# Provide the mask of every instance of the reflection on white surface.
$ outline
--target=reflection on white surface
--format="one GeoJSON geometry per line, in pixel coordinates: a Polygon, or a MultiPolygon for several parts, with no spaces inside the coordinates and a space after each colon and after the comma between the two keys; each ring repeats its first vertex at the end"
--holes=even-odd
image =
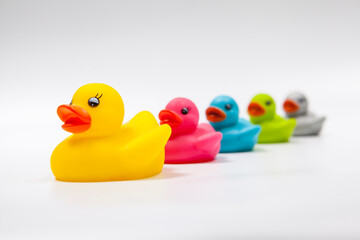
{"type": "Polygon", "coordinates": [[[357,186],[360,179],[355,163],[357,149],[353,148],[345,155],[343,151],[344,146],[331,136],[324,135],[319,137],[293,138],[289,144],[276,144],[258,145],[254,152],[229,154],[220,154],[216,161],[202,164],[176,165],[165,165],[163,172],[155,177],[143,180],[101,183],[67,183],[54,180],[48,168],[38,169],[10,164],[15,169],[2,176],[1,190],[2,234],[11,237],[25,237],[31,235],[46,238],[52,237],[67,238],[85,237],[120,236],[139,239],[183,239],[188,237],[198,239],[208,238],[212,239],[241,237],[258,238],[278,237],[283,239],[294,238],[347,238],[359,236],[360,195],[357,186]],[[20,174],[18,178],[14,173],[20,174]]]}

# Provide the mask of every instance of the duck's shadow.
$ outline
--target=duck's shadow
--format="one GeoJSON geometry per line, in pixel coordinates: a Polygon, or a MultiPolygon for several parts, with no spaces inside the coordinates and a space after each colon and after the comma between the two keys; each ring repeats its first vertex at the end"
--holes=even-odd
{"type": "Polygon", "coordinates": [[[268,150],[264,148],[257,146],[252,150],[246,151],[235,152],[231,152],[219,153],[221,154],[217,156],[215,160],[220,159],[220,163],[223,159],[224,162],[229,162],[227,161],[226,160],[226,156],[235,155],[241,155],[254,154],[268,152],[268,150]]]}
{"type": "Polygon", "coordinates": [[[207,163],[214,164],[219,164],[228,163],[230,162],[226,156],[222,155],[217,155],[214,161],[209,162],[207,163]]]}
{"type": "Polygon", "coordinates": [[[187,176],[187,174],[181,173],[177,171],[173,168],[166,165],[164,165],[164,167],[162,171],[158,174],[154,176],[143,180],[149,181],[156,180],[160,180],[176,178],[180,177],[187,176]]]}
{"type": "Polygon", "coordinates": [[[249,152],[251,153],[260,153],[269,152],[267,150],[258,146],[257,146],[253,149],[254,150],[249,152]]]}
{"type": "Polygon", "coordinates": [[[187,176],[188,174],[177,172],[175,168],[176,168],[176,165],[180,165],[185,166],[183,165],[187,165],[210,164],[221,164],[231,162],[227,160],[226,156],[224,156],[218,155],[213,161],[205,162],[192,163],[180,164],[165,164],[163,169],[161,173],[157,174],[157,175],[147,179],[144,179],[148,181],[155,180],[160,180],[176,178],[187,176]]]}

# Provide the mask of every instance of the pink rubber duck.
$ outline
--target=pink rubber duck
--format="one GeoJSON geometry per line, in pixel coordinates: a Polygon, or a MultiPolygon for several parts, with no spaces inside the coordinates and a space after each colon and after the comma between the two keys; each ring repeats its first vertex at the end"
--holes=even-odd
{"type": "Polygon", "coordinates": [[[159,113],[160,124],[168,124],[172,129],[171,137],[165,147],[165,163],[175,164],[180,163],[196,163],[212,161],[219,152],[222,137],[222,133],[216,132],[210,124],[204,123],[198,124],[199,118],[199,113],[197,108],[193,102],[185,98],[175,98],[167,104],[166,108],[159,113]]]}

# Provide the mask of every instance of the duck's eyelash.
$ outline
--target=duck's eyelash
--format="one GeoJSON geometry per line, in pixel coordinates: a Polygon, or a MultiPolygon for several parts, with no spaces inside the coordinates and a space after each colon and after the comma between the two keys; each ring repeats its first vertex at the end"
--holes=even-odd
{"type": "Polygon", "coordinates": [[[103,95],[102,93],[98,98],[99,93],[98,95],[98,92],[95,97],[95,98],[100,99],[103,95]]]}

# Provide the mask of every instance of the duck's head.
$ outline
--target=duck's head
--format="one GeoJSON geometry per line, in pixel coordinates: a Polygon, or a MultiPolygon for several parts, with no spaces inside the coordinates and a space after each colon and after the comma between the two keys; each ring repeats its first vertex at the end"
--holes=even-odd
{"type": "Polygon", "coordinates": [[[64,130],[78,135],[87,136],[99,136],[110,135],[119,129],[122,125],[124,114],[124,106],[122,98],[116,90],[109,86],[104,84],[99,84],[88,84],[83,86],[76,91],[70,104],[68,105],[62,105],[58,107],[57,114],[64,123],[62,127],[64,130]]]}
{"type": "Polygon", "coordinates": [[[228,96],[226,96],[222,95],[217,97],[211,102],[210,106],[206,110],[206,115],[207,119],[213,127],[217,130],[224,128],[233,126],[238,122],[239,114],[239,109],[237,104],[234,99],[228,96]]]}
{"type": "Polygon", "coordinates": [[[272,97],[266,94],[257,94],[251,101],[248,107],[248,113],[250,116],[251,122],[256,123],[260,123],[264,121],[272,120],[274,118],[276,111],[276,106],[274,101],[272,97]]]}
{"type": "Polygon", "coordinates": [[[303,94],[298,92],[294,92],[294,93],[289,94],[285,101],[283,105],[283,108],[285,112],[288,117],[295,117],[307,114],[308,102],[306,98],[303,94]]]}
{"type": "Polygon", "coordinates": [[[197,127],[199,119],[199,113],[197,108],[195,104],[191,100],[184,98],[175,98],[167,104],[164,110],[160,111],[159,116],[160,124],[168,124],[172,129],[172,136],[190,133],[195,131],[197,127]]]}

